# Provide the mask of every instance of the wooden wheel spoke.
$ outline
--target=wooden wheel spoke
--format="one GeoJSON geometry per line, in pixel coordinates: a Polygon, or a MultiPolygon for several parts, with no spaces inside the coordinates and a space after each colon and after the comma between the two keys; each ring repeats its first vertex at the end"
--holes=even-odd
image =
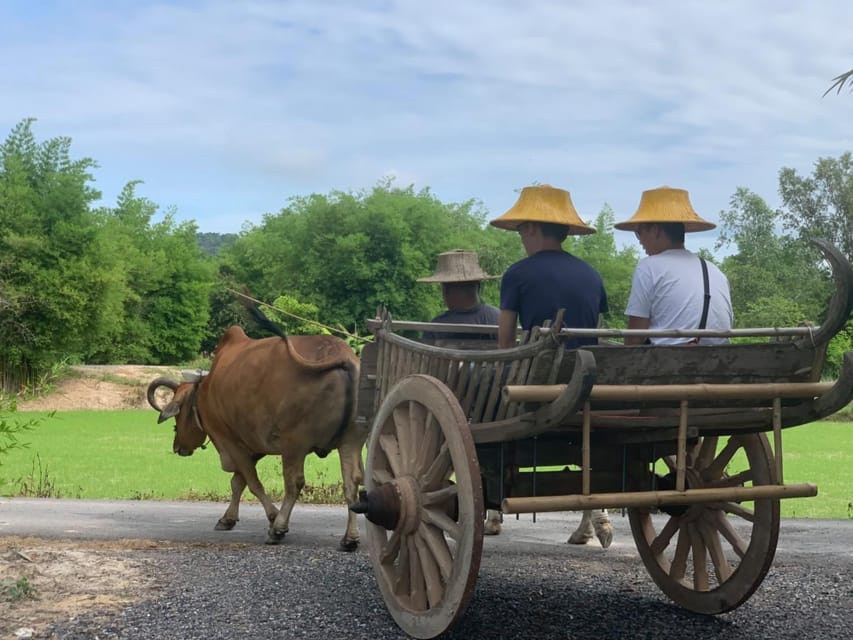
{"type": "Polygon", "coordinates": [[[405,475],[410,474],[414,462],[412,454],[414,448],[412,441],[413,436],[412,432],[416,425],[412,423],[411,417],[412,409],[418,403],[412,402],[395,407],[392,413],[398,447],[398,451],[400,462],[400,474],[405,475]]]}
{"type": "Polygon", "coordinates": [[[737,555],[742,559],[745,555],[748,548],[748,544],[734,528],[728,518],[719,510],[714,521],[715,527],[728,542],[737,555]]]}
{"type": "Polygon", "coordinates": [[[447,442],[444,442],[435,458],[419,480],[420,488],[425,491],[433,487],[440,486],[449,476],[452,469],[452,460],[450,451],[447,442]]]}
{"type": "Polygon", "coordinates": [[[707,522],[700,522],[699,526],[699,530],[702,537],[706,548],[713,564],[718,584],[721,585],[730,577],[733,572],[732,568],[725,556],[720,540],[720,534],[707,522]]]}
{"type": "Polygon", "coordinates": [[[742,443],[740,439],[736,437],[731,437],[724,448],[717,456],[707,467],[700,469],[700,473],[703,480],[707,482],[720,478],[734,455],[742,447],[742,443]]]}
{"type": "Polygon", "coordinates": [[[422,518],[423,522],[436,526],[443,531],[454,540],[459,541],[462,536],[462,527],[448,516],[444,511],[438,509],[424,508],[422,511],[422,518]]]}
{"type": "Polygon", "coordinates": [[[693,582],[695,591],[709,591],[709,579],[707,569],[707,563],[706,548],[701,535],[696,525],[688,523],[687,527],[689,534],[691,546],[693,563],[693,582]]]}
{"type": "Polygon", "coordinates": [[[419,611],[427,610],[427,598],[425,577],[422,565],[415,541],[413,536],[407,536],[406,541],[408,552],[408,563],[410,586],[410,596],[412,608],[419,611]]]}
{"type": "Polygon", "coordinates": [[[656,555],[660,555],[669,545],[672,538],[679,530],[679,518],[675,517],[670,517],[665,526],[661,529],[660,533],[656,536],[650,545],[651,551],[656,555]]]}
{"type": "Polygon", "coordinates": [[[439,490],[424,492],[421,497],[421,503],[424,507],[442,504],[458,496],[458,486],[454,484],[449,485],[449,486],[439,490]]]}
{"type": "Polygon", "coordinates": [[[726,512],[739,517],[752,523],[755,521],[755,515],[753,511],[734,502],[726,502],[722,503],[719,503],[719,508],[726,512]]]}
{"type": "Polygon", "coordinates": [[[407,541],[401,537],[398,561],[393,567],[392,578],[391,582],[394,593],[398,595],[408,597],[411,591],[411,576],[409,566],[411,562],[410,551],[407,541]]]}
{"type": "Polygon", "coordinates": [[[746,470],[730,476],[724,475],[716,480],[708,482],[703,486],[706,488],[720,488],[741,486],[745,486],[745,483],[752,481],[753,474],[751,470],[746,470]]]}
{"type": "Polygon", "coordinates": [[[403,475],[401,458],[397,439],[393,436],[388,434],[384,434],[379,437],[379,444],[387,459],[393,477],[400,477],[403,475]]]}
{"type": "Polygon", "coordinates": [[[432,413],[428,413],[425,420],[424,431],[421,441],[418,447],[416,460],[413,475],[417,476],[422,473],[426,468],[436,457],[441,435],[440,428],[432,413]]]}
{"type": "Polygon", "coordinates": [[[421,536],[418,531],[412,536],[419,558],[419,562],[424,578],[426,589],[426,594],[429,607],[434,607],[440,602],[444,591],[439,567],[435,557],[432,553],[427,541],[421,536]]]}
{"type": "Polygon", "coordinates": [[[391,472],[385,469],[379,468],[375,468],[372,473],[372,477],[374,482],[378,485],[386,484],[393,481],[394,477],[391,472]]]}
{"type": "Polygon", "coordinates": [[[688,533],[686,527],[682,526],[679,530],[675,553],[672,560],[669,574],[672,579],[679,581],[683,580],[686,573],[687,560],[690,549],[690,542],[688,533]]]}
{"type": "Polygon", "coordinates": [[[438,566],[442,579],[446,581],[450,578],[453,566],[453,557],[444,537],[438,529],[422,522],[419,527],[418,532],[426,542],[438,566]]]}
{"type": "Polygon", "coordinates": [[[382,549],[380,557],[380,562],[384,565],[391,564],[396,559],[400,552],[401,544],[401,536],[396,532],[392,532],[387,542],[382,549]]]}
{"type": "Polygon", "coordinates": [[[712,462],[715,455],[718,442],[718,436],[709,436],[702,439],[699,451],[694,460],[694,467],[698,469],[706,469],[712,462]]]}

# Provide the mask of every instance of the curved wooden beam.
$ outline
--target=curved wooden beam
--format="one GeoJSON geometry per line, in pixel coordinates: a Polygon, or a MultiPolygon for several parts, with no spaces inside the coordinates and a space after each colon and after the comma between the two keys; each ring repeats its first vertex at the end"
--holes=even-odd
{"type": "Polygon", "coordinates": [[[823,239],[814,239],[810,242],[820,249],[826,259],[831,265],[835,287],[825,319],[812,335],[802,338],[797,342],[804,346],[821,345],[830,341],[846,324],[853,313],[853,267],[847,259],[834,245],[823,239]]]}

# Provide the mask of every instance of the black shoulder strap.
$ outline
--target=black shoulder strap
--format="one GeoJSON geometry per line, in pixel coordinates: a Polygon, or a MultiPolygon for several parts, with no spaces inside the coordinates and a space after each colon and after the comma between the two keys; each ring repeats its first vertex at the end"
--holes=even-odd
{"type": "Polygon", "coordinates": [[[698,329],[705,329],[706,325],[709,308],[710,298],[708,269],[705,259],[700,257],[700,261],[703,275],[704,295],[704,299],[702,315],[698,329]]]}

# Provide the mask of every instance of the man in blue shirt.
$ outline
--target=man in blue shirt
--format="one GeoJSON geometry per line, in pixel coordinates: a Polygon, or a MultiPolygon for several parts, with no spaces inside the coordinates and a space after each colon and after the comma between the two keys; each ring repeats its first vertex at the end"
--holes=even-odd
{"type": "MultiPolygon", "coordinates": [[[[558,309],[564,309],[563,328],[597,328],[601,315],[609,310],[602,277],[587,263],[563,250],[562,243],[568,235],[585,235],[595,233],[595,228],[584,223],[573,206],[569,192],[547,185],[524,187],[516,204],[505,214],[489,223],[497,227],[518,232],[527,254],[526,258],[510,266],[503,276],[500,289],[499,348],[509,348],[516,345],[517,324],[519,320],[524,331],[554,319],[558,309]]],[[[605,549],[612,543],[612,527],[606,510],[586,510],[580,524],[567,541],[574,544],[585,544],[594,534],[605,549]]],[[[495,534],[500,531],[499,514],[489,510],[486,533],[495,534]]],[[[565,341],[566,347],[573,348],[598,342],[596,338],[573,338],[565,341]]]]}
{"type": "MultiPolygon", "coordinates": [[[[596,328],[601,314],[609,310],[602,278],[592,266],[562,249],[562,243],[568,235],[583,235],[595,233],[595,228],[584,223],[574,208],[568,191],[545,185],[524,188],[516,204],[502,216],[490,222],[493,226],[518,232],[527,254],[526,258],[510,266],[504,274],[501,283],[499,333],[498,343],[501,348],[515,347],[518,321],[524,331],[554,319],[558,309],[564,309],[563,327],[576,328],[596,328]]],[[[566,346],[570,348],[596,343],[596,338],[575,338],[567,341],[566,346]]]]}

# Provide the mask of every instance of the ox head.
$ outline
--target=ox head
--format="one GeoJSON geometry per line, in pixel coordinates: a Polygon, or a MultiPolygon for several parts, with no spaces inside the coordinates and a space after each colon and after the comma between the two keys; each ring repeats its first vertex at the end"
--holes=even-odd
{"type": "Polygon", "coordinates": [[[191,381],[179,382],[171,378],[159,377],[152,381],[148,386],[147,395],[148,402],[155,410],[159,411],[158,424],[170,418],[175,417],[173,452],[183,456],[189,456],[199,447],[203,448],[207,437],[201,422],[196,404],[197,393],[200,377],[191,381]],[[170,389],[172,393],[171,399],[164,401],[159,391],[163,387],[170,389]]]}

